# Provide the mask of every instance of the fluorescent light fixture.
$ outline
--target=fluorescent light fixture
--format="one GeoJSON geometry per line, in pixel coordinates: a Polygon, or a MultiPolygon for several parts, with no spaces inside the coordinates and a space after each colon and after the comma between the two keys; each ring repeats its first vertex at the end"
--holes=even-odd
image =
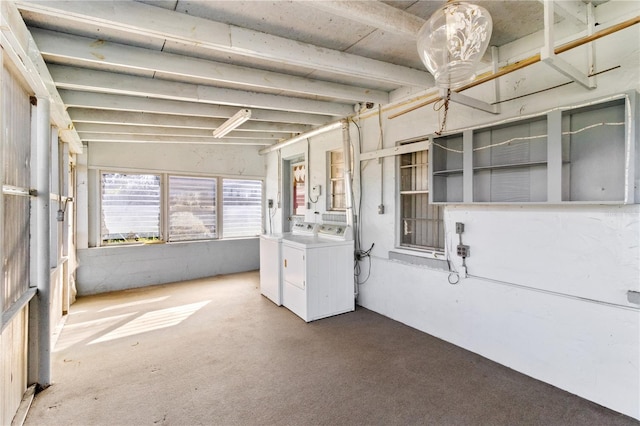
{"type": "Polygon", "coordinates": [[[263,155],[275,151],[300,141],[325,133],[334,130],[341,128],[343,124],[344,120],[340,120],[320,127],[301,134],[288,139],[266,147],[260,150],[258,154],[263,155]]]}
{"type": "Polygon", "coordinates": [[[213,131],[213,136],[216,138],[221,138],[251,118],[251,111],[248,109],[242,109],[239,111],[220,126],[213,131]]]}

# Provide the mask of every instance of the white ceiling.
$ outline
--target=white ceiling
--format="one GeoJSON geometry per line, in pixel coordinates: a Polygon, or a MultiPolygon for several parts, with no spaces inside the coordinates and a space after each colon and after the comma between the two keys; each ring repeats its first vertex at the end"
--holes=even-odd
{"type": "MultiPolygon", "coordinates": [[[[433,86],[433,79],[419,60],[415,42],[415,31],[444,1],[226,1],[145,0],[141,1],[19,1],[17,5],[43,57],[82,142],[103,141],[222,143],[267,145],[351,114],[358,103],[386,104],[406,93],[418,93],[433,86]],[[211,131],[241,108],[252,109],[252,119],[223,139],[213,139],[211,131]]],[[[491,13],[494,23],[491,45],[502,46],[541,31],[543,27],[543,5],[538,1],[496,1],[476,0],[491,13]]],[[[564,1],[566,9],[585,7],[583,2],[564,1]]],[[[556,20],[561,21],[569,15],[558,14],[556,20]]]]}

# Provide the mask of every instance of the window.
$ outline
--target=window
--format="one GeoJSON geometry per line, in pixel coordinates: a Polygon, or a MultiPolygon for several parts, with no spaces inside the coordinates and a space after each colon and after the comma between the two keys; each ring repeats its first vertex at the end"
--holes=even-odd
{"type": "Polygon", "coordinates": [[[428,175],[428,150],[415,152],[400,155],[400,215],[401,219],[400,226],[400,245],[406,247],[429,249],[444,249],[444,240],[443,207],[429,204],[428,175]]]}
{"type": "Polygon", "coordinates": [[[102,216],[101,241],[106,244],[131,242],[160,239],[160,176],[152,174],[135,174],[103,173],[102,178],[102,216]]]}
{"type": "Polygon", "coordinates": [[[344,170],[345,168],[343,150],[336,150],[328,152],[329,158],[329,169],[330,167],[329,176],[329,210],[346,210],[345,198],[344,175],[344,170]]]}
{"type": "Polygon", "coordinates": [[[156,241],[191,241],[221,238],[252,236],[260,234],[262,227],[262,181],[256,180],[150,174],[103,173],[101,177],[102,181],[101,204],[102,202],[101,245],[156,241]],[[164,198],[163,182],[166,182],[166,202],[164,198]]]}
{"type": "Polygon", "coordinates": [[[225,237],[229,237],[252,236],[260,234],[262,221],[262,181],[254,180],[223,179],[223,232],[225,237]]]}
{"type": "Polygon", "coordinates": [[[170,176],[169,181],[169,241],[184,241],[217,238],[216,200],[217,180],[213,178],[206,178],[175,176],[170,176]]]}
{"type": "Polygon", "coordinates": [[[305,189],[306,171],[304,163],[297,163],[292,165],[291,176],[292,174],[292,191],[293,195],[292,200],[292,211],[293,215],[304,215],[306,210],[306,191],[305,189]]]}

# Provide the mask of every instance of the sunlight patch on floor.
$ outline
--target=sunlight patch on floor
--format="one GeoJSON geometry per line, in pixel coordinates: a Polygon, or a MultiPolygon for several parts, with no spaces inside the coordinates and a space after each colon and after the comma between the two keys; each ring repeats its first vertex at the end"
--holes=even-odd
{"type": "Polygon", "coordinates": [[[93,344],[112,340],[155,330],[174,326],[179,324],[211,301],[204,301],[196,303],[180,306],[149,312],[142,315],[136,318],[100,337],[88,343],[93,344]]]}
{"type": "Polygon", "coordinates": [[[128,313],[95,320],[86,321],[73,324],[66,324],[58,339],[53,352],[58,352],[70,347],[80,342],[104,331],[129,317],[135,315],[135,313],[128,313]]]}
{"type": "Polygon", "coordinates": [[[107,307],[100,310],[97,312],[102,312],[119,309],[127,307],[136,306],[149,303],[153,303],[163,301],[169,298],[169,296],[164,296],[162,297],[153,298],[149,299],[145,299],[133,302],[124,303],[112,306],[107,307]]]}

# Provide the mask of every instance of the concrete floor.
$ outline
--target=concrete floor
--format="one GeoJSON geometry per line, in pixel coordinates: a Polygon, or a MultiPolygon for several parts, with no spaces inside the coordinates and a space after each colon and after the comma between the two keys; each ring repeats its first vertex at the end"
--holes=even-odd
{"type": "Polygon", "coordinates": [[[81,298],[74,305],[56,345],[53,360],[53,385],[36,396],[25,425],[195,425],[199,424],[252,425],[424,424],[489,425],[543,424],[548,425],[639,425],[634,420],[516,372],[474,354],[365,309],[307,324],[284,308],[277,307],[258,293],[258,272],[252,272],[81,298]]]}

